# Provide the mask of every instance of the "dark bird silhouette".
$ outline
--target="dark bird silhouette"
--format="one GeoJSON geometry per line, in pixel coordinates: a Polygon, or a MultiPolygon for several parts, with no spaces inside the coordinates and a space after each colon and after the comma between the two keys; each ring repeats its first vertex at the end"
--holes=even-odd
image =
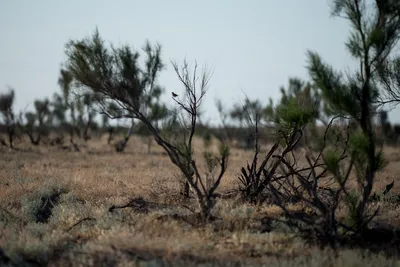
{"type": "Polygon", "coordinates": [[[386,185],[384,190],[382,194],[385,195],[391,190],[394,185],[394,181],[391,183],[386,185]]]}
{"type": "Polygon", "coordinates": [[[174,97],[174,98],[178,96],[176,93],[172,92],[172,97],[174,97]]]}

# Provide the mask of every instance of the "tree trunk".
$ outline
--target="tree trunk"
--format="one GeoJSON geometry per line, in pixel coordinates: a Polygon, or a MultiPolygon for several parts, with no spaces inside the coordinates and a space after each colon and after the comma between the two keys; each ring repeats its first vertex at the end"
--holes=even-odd
{"type": "Polygon", "coordinates": [[[91,118],[89,118],[85,126],[84,132],[83,135],[84,140],[87,141],[92,138],[91,137],[89,134],[89,130],[92,122],[91,118]]]}
{"type": "Polygon", "coordinates": [[[76,152],[80,152],[79,146],[74,142],[74,134],[76,129],[75,129],[74,125],[70,125],[69,130],[70,138],[70,142],[73,147],[74,151],[76,152]]]}
{"type": "Polygon", "coordinates": [[[372,95],[371,80],[372,75],[371,68],[369,59],[368,50],[364,44],[364,59],[362,63],[364,67],[363,79],[364,78],[362,89],[361,100],[361,112],[360,125],[363,132],[368,139],[368,163],[365,175],[365,180],[363,186],[362,197],[358,204],[356,209],[357,215],[357,223],[356,221],[358,227],[365,227],[364,222],[364,217],[367,204],[374,184],[375,168],[376,163],[375,160],[375,142],[374,133],[372,125],[372,111],[371,113],[372,102],[371,93],[372,95]]]}
{"type": "Polygon", "coordinates": [[[11,148],[15,148],[14,147],[13,143],[14,137],[15,132],[14,127],[13,125],[9,125],[8,128],[8,135],[9,145],[11,148]]]}
{"type": "Polygon", "coordinates": [[[132,123],[129,129],[127,134],[124,139],[118,142],[116,146],[116,151],[119,152],[123,152],[126,147],[127,144],[132,134],[134,125],[134,124],[133,120],[132,123]]]}
{"type": "Polygon", "coordinates": [[[148,145],[147,143],[148,149],[148,154],[151,154],[151,149],[153,137],[151,136],[149,136],[148,139],[148,145]]]}
{"type": "Polygon", "coordinates": [[[27,134],[30,140],[33,145],[38,146],[40,142],[41,138],[40,132],[35,140],[35,137],[34,139],[33,132],[29,132],[28,130],[27,134]]]}
{"type": "Polygon", "coordinates": [[[110,145],[112,140],[113,140],[114,128],[110,126],[108,130],[108,135],[109,133],[107,143],[108,144],[110,145]]]}

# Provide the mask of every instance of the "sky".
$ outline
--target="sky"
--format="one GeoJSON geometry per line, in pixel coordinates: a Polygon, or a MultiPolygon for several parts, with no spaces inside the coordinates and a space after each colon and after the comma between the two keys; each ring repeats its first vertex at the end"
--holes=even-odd
{"type": "MultiPolygon", "coordinates": [[[[242,101],[245,94],[251,99],[257,99],[266,104],[269,98],[280,99],[280,87],[287,85],[289,77],[309,78],[306,68],[306,51],[310,49],[319,53],[324,60],[339,69],[351,69],[355,66],[344,46],[349,33],[348,22],[342,19],[330,17],[330,0],[253,0],[249,1],[237,0],[204,0],[200,1],[184,0],[150,0],[146,1],[128,0],[107,1],[103,0],[72,0],[66,1],[44,0],[37,1],[19,0],[1,0],[0,5],[0,93],[7,92],[7,84],[16,89],[16,110],[32,109],[34,99],[47,97],[51,97],[54,92],[60,92],[57,80],[61,64],[65,59],[65,44],[71,39],[75,40],[90,36],[97,27],[103,39],[115,45],[129,44],[136,49],[141,49],[146,40],[162,45],[164,62],[168,65],[159,78],[159,82],[166,90],[163,100],[172,105],[171,92],[181,93],[183,90],[169,62],[174,61],[182,62],[185,58],[190,62],[197,61],[199,65],[205,64],[214,70],[210,85],[203,107],[207,121],[214,123],[218,121],[214,99],[221,99],[225,107],[231,107],[234,102],[242,101]]],[[[389,119],[393,122],[400,122],[400,110],[395,110],[389,113],[389,119]]]]}

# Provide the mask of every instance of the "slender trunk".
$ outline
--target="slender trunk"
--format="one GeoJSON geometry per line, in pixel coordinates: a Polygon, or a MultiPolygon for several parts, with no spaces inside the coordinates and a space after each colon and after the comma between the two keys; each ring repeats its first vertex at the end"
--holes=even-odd
{"type": "Polygon", "coordinates": [[[14,138],[15,131],[14,129],[14,125],[9,125],[8,128],[8,136],[9,144],[11,148],[14,148],[13,142],[14,138]]]}
{"type": "Polygon", "coordinates": [[[87,141],[91,138],[89,134],[89,132],[90,122],[88,122],[85,127],[83,135],[84,140],[87,141]]]}
{"type": "Polygon", "coordinates": [[[74,142],[74,137],[75,129],[74,125],[70,125],[69,130],[70,138],[70,142],[73,147],[75,152],[80,152],[79,146],[74,142]]]}
{"type": "Polygon", "coordinates": [[[361,121],[361,128],[363,132],[366,136],[368,140],[368,163],[365,174],[365,179],[363,187],[362,197],[357,207],[357,217],[358,221],[357,224],[360,228],[363,222],[363,218],[365,213],[365,209],[373,187],[374,182],[375,168],[375,140],[371,122],[370,115],[369,105],[363,104],[363,113],[361,121]]]}
{"type": "Polygon", "coordinates": [[[2,146],[6,146],[7,148],[7,145],[6,141],[2,138],[0,136],[0,143],[2,146]]]}
{"type": "Polygon", "coordinates": [[[368,140],[368,162],[365,174],[365,179],[363,187],[362,197],[357,206],[356,213],[357,211],[357,227],[365,227],[363,218],[364,218],[366,206],[371,193],[374,182],[375,168],[375,141],[374,134],[372,126],[372,112],[371,108],[372,104],[371,89],[371,67],[369,59],[369,47],[367,47],[364,35],[361,31],[363,39],[364,51],[364,56],[362,64],[364,72],[363,75],[364,81],[362,89],[361,100],[361,112],[360,125],[363,132],[368,140]]]}
{"type": "Polygon", "coordinates": [[[108,130],[108,135],[109,133],[107,142],[110,146],[112,139],[113,141],[114,128],[110,126],[108,130]]]}
{"type": "Polygon", "coordinates": [[[92,123],[92,118],[90,114],[89,115],[90,111],[88,110],[87,109],[88,116],[88,120],[85,126],[84,132],[83,135],[85,141],[89,140],[92,137],[89,134],[89,130],[92,123]]]}
{"type": "Polygon", "coordinates": [[[153,137],[151,136],[149,136],[148,139],[148,144],[147,142],[148,150],[148,154],[151,154],[151,149],[153,137]]]}
{"type": "Polygon", "coordinates": [[[74,125],[74,130],[79,139],[83,138],[82,137],[81,130],[79,126],[77,124],[75,127],[74,125]]]}
{"type": "Polygon", "coordinates": [[[124,139],[119,142],[118,143],[116,146],[116,151],[119,152],[123,152],[126,147],[127,144],[132,134],[134,125],[134,124],[133,120],[132,123],[129,129],[127,134],[124,139]]]}
{"type": "Polygon", "coordinates": [[[28,131],[27,134],[32,144],[36,146],[39,145],[41,139],[41,135],[40,132],[35,140],[33,133],[33,132],[28,131]]]}

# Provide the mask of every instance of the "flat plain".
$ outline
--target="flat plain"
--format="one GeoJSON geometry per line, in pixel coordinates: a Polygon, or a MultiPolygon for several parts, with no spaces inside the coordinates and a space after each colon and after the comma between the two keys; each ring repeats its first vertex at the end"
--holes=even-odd
{"type": "MultiPolygon", "coordinates": [[[[155,143],[150,154],[147,150],[147,140],[139,137],[132,137],[124,153],[116,153],[113,148],[106,145],[106,137],[87,142],[81,152],[64,151],[59,148],[48,146],[31,146],[27,143],[17,144],[18,150],[0,149],[0,264],[16,264],[23,266],[203,266],[400,266],[397,254],[374,253],[367,250],[346,248],[335,251],[320,248],[309,244],[281,225],[270,225],[268,221],[281,215],[280,209],[273,205],[254,206],[244,203],[234,196],[219,200],[214,212],[217,219],[204,226],[199,226],[190,210],[194,200],[182,202],[179,189],[179,172],[164,152],[155,143]],[[129,203],[129,208],[118,207],[129,203]]],[[[387,147],[383,149],[389,163],[385,170],[377,174],[375,192],[382,191],[386,184],[394,181],[395,185],[391,192],[393,196],[400,194],[400,148],[387,147]]],[[[227,172],[218,191],[223,195],[228,195],[238,188],[238,177],[242,166],[252,159],[252,152],[232,147],[227,172]]],[[[395,201],[384,200],[377,204],[381,206],[379,213],[373,223],[400,227],[400,205],[395,201]]],[[[202,139],[195,139],[196,155],[201,158],[202,139]]]]}

